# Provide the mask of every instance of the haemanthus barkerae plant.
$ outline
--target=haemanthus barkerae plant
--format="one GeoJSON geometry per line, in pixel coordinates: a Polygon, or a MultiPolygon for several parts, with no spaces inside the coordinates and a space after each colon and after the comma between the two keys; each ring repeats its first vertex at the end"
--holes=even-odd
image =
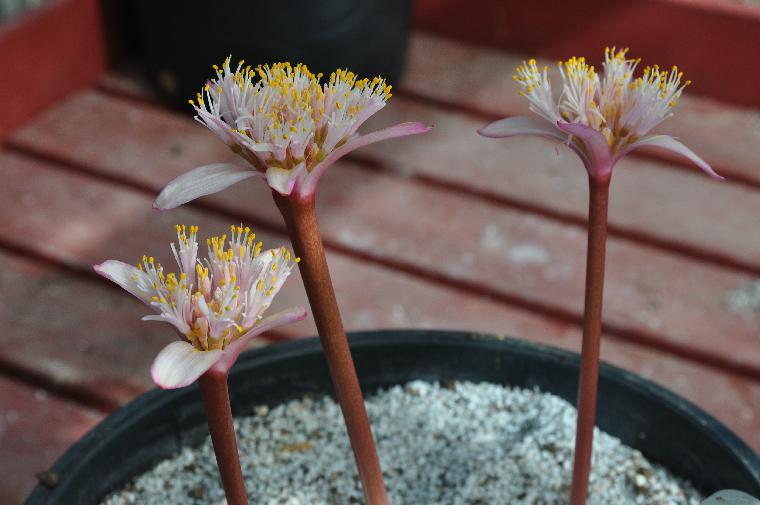
{"type": "Polygon", "coordinates": [[[511,117],[494,122],[478,131],[482,136],[498,138],[526,135],[535,135],[562,142],[577,154],[588,172],[590,194],[583,337],[578,398],[578,417],[570,505],[584,505],[587,498],[596,410],[599,364],[609,185],[614,166],[623,156],[640,147],[658,147],[683,155],[712,177],[722,179],[709,165],[687,147],[671,136],[649,134],[650,130],[670,116],[688,81],[682,83],[682,73],[674,66],[669,72],[656,66],[645,68],[641,76],[633,77],[640,60],[627,59],[627,49],[606,48],[602,78],[583,58],[574,57],[558,64],[562,80],[562,88],[558,98],[553,93],[547,67],[540,68],[534,58],[518,67],[514,79],[521,88],[520,94],[528,99],[531,110],[540,117],[511,117]]]}

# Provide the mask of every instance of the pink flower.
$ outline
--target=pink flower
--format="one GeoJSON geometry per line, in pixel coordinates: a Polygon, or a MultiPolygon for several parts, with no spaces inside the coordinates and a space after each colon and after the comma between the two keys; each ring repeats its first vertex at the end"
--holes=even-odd
{"type": "Polygon", "coordinates": [[[153,379],[161,388],[170,389],[188,386],[209,369],[224,372],[229,370],[252,337],[274,328],[307,317],[304,309],[291,309],[266,317],[262,316],[290,273],[294,264],[291,253],[283,247],[265,251],[248,227],[232,226],[229,241],[226,235],[208,239],[208,259],[198,260],[197,228],[177,225],[178,247],[172,244],[171,248],[179,268],[179,274],[165,273],[163,267],[151,257],[144,256],[136,267],[116,260],[109,260],[93,267],[98,273],[114,282],[152,308],[158,314],[145,316],[144,320],[164,321],[173,325],[181,339],[166,346],[155,359],[151,369],[153,379]]]}
{"type": "Polygon", "coordinates": [[[313,75],[304,64],[279,63],[252,68],[241,61],[233,72],[228,57],[221,68],[214,66],[216,77],[208,82],[192,104],[197,114],[195,118],[207,127],[245,161],[248,165],[212,164],[196,168],[171,181],[157,197],[154,207],[161,209],[173,208],[199,197],[220,191],[242,180],[256,176],[265,177],[271,188],[283,195],[309,196],[315,192],[318,180],[328,167],[344,155],[360,147],[383,140],[425,132],[431,128],[419,123],[403,123],[364,135],[357,134],[358,128],[371,116],[384,107],[391,94],[391,88],[382,78],[360,79],[351,71],[339,70],[332,73],[327,83],[320,83],[321,74],[313,75]]]}
{"type": "Polygon", "coordinates": [[[723,179],[706,162],[675,138],[665,135],[647,135],[650,131],[669,116],[688,81],[682,84],[682,74],[675,66],[668,72],[656,66],[646,68],[640,77],[634,78],[634,72],[640,60],[626,59],[626,51],[607,48],[605,52],[604,73],[601,79],[584,58],[572,58],[559,64],[562,81],[562,90],[557,100],[553,94],[547,68],[539,69],[536,60],[532,59],[518,67],[514,79],[523,89],[519,92],[530,101],[530,108],[539,118],[515,117],[499,120],[479,130],[480,135],[497,138],[521,135],[536,135],[562,141],[578,155],[591,175],[599,177],[609,176],[616,162],[630,151],[644,146],[661,147],[685,156],[712,177],[723,179]]]}

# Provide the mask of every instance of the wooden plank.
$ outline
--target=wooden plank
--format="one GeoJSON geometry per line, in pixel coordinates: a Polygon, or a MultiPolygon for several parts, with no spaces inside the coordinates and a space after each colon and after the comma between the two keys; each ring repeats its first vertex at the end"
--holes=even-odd
{"type": "Polygon", "coordinates": [[[605,46],[632,47],[637,55],[648,61],[656,60],[667,66],[677,64],[693,77],[697,93],[748,106],[757,105],[756,83],[760,78],[760,69],[747,64],[760,50],[760,9],[752,5],[742,5],[738,2],[702,0],[636,0],[568,2],[561,0],[540,0],[529,2],[494,0],[480,0],[475,3],[462,0],[422,0],[415,3],[415,27],[448,37],[525,53],[533,53],[553,59],[560,59],[575,55],[601,54],[605,46]],[[726,82],[725,76],[738,73],[743,77],[726,82]]]}
{"type": "MultiPolygon", "coordinates": [[[[585,244],[584,229],[494,205],[476,199],[375,173],[344,162],[331,170],[319,189],[323,231],[331,245],[351,254],[444,283],[577,322],[581,318],[585,244]]],[[[618,239],[610,239],[605,316],[609,329],[618,336],[665,348],[692,358],[732,367],[756,377],[760,372],[760,349],[755,343],[760,314],[751,310],[732,311],[726,301],[752,281],[752,277],[618,239]],[[731,345],[715,346],[716,337],[731,345]]],[[[94,172],[156,192],[167,181],[192,166],[234,158],[228,149],[202,128],[166,112],[88,92],[60,106],[14,136],[14,143],[90,169],[94,172]]],[[[760,252],[752,227],[745,223],[746,236],[735,229],[720,231],[727,222],[749,223],[760,209],[759,195],[744,188],[715,184],[698,174],[664,171],[639,190],[631,191],[646,166],[621,166],[613,200],[614,219],[630,219],[626,211],[645,218],[663,234],[690,234],[694,242],[720,232],[719,238],[739,248],[744,240],[760,252]],[[731,218],[717,212],[722,205],[746,209],[731,218]],[[675,182],[663,186],[665,176],[675,177],[675,182]],[[682,196],[674,210],[673,195],[682,196]],[[621,212],[617,202],[628,202],[621,212]]],[[[571,201],[579,213],[585,202],[582,167],[564,167],[556,162],[549,175],[533,184],[521,174],[506,178],[499,159],[516,155],[498,142],[463,137],[454,123],[442,128],[439,121],[437,136],[396,142],[393,148],[366,149],[388,163],[398,161],[402,170],[422,164],[443,177],[469,178],[467,170],[451,170],[479,158],[472,144],[482,142],[482,157],[488,156],[489,178],[477,179],[477,184],[516,189],[526,194],[544,188],[543,200],[557,199],[563,206],[571,201]]],[[[244,216],[281,230],[281,221],[263,184],[246,183],[208,199],[206,203],[233,216],[244,216]]],[[[529,139],[510,149],[533,145],[533,159],[523,153],[524,166],[538,159],[552,160],[553,154],[529,139]]],[[[412,118],[429,109],[407,104],[412,118]]],[[[444,122],[451,114],[437,113],[444,122]]],[[[509,169],[525,171],[518,164],[509,169]]]]}
{"type": "Polygon", "coordinates": [[[119,291],[42,262],[6,253],[0,253],[0,291],[14,295],[8,296],[0,311],[4,331],[0,340],[4,349],[2,357],[5,367],[12,365],[14,370],[29,372],[54,390],[59,388],[76,396],[76,390],[84,392],[87,398],[96,398],[98,404],[110,410],[130,400],[152,385],[148,372],[151,360],[173,335],[165,327],[139,321],[146,308],[119,291]]]}
{"type": "MultiPolygon", "coordinates": [[[[526,56],[462,43],[423,33],[417,33],[411,39],[407,69],[401,88],[419,98],[424,98],[452,106],[467,109],[483,116],[482,123],[501,117],[516,115],[532,115],[524,98],[518,95],[518,89],[511,77],[526,56]]],[[[760,113],[756,108],[757,100],[748,108],[737,107],[694,95],[690,86],[672,116],[659,126],[656,131],[676,136],[692,147],[706,160],[731,179],[760,184],[760,158],[757,147],[760,142],[760,113]]],[[[653,158],[690,166],[688,160],[661,150],[653,150],[646,153],[653,158]]],[[[554,82],[559,82],[555,63],[543,62],[549,67],[554,82]]],[[[588,53],[587,57],[594,62],[601,57],[602,53],[588,53]]]]}
{"type": "MultiPolygon", "coordinates": [[[[107,258],[136,259],[144,252],[165,252],[155,256],[166,260],[166,242],[171,239],[171,222],[199,223],[203,232],[226,228],[226,220],[186,207],[167,213],[152,213],[148,195],[64,171],[54,165],[7,153],[0,157],[10,182],[0,189],[2,206],[18,210],[0,225],[0,240],[85,270],[90,264],[107,258]]],[[[68,365],[70,371],[58,380],[73,381],[85,388],[96,387],[92,377],[112,385],[125,384],[147,386],[147,367],[158,348],[170,340],[170,331],[161,325],[138,322],[145,311],[139,304],[127,301],[128,295],[104,287],[109,285],[67,275],[68,284],[33,280],[38,270],[43,278],[52,279],[55,275],[26,259],[0,256],[2,291],[11,293],[14,286],[26,283],[34,294],[37,306],[50,308],[42,317],[31,315],[32,307],[21,318],[9,312],[0,321],[7,330],[2,337],[1,353],[51,375],[56,370],[45,362],[68,365]],[[42,343],[37,340],[60,342],[67,335],[77,334],[75,342],[80,342],[80,330],[86,351],[79,357],[75,346],[42,343]],[[49,283],[54,289],[36,289],[49,283]],[[72,323],[55,323],[60,318],[72,323]]],[[[577,350],[581,336],[577,326],[394,271],[331,252],[329,261],[348,329],[400,328],[407,327],[462,329],[512,335],[577,350]]],[[[757,383],[730,373],[721,372],[642,347],[606,338],[602,351],[606,359],[661,382],[719,416],[755,446],[760,448],[760,401],[757,383]]],[[[287,285],[277,303],[280,307],[304,303],[304,294],[297,275],[287,285]]],[[[285,328],[284,335],[296,337],[314,333],[311,321],[285,328]]],[[[264,232],[259,235],[270,245],[286,240],[283,234],[264,232]]]]}
{"type": "Polygon", "coordinates": [[[0,377],[0,473],[3,477],[0,481],[0,502],[5,504],[22,503],[37,483],[35,475],[48,469],[66,449],[102,419],[102,414],[54,396],[44,390],[31,388],[25,384],[0,377]]]}
{"type": "Polygon", "coordinates": [[[8,132],[51,104],[75,90],[92,84],[107,66],[104,36],[101,25],[99,1],[95,0],[55,0],[0,27],[0,67],[8,78],[0,79],[0,96],[3,102],[3,113],[0,117],[0,144],[8,132]]]}
{"type": "MultiPolygon", "coordinates": [[[[581,162],[570,150],[544,139],[529,137],[510,139],[485,139],[474,132],[485,123],[467,115],[456,114],[401,98],[370,122],[369,128],[380,128],[411,117],[436,126],[434,132],[423,138],[398,140],[392,150],[376,143],[361,151],[360,155],[389,169],[474,193],[495,201],[574,222],[584,222],[587,208],[587,178],[581,162]]],[[[665,164],[628,157],[617,164],[612,184],[610,202],[610,224],[615,233],[756,273],[760,272],[760,237],[756,232],[756,216],[760,206],[760,192],[755,188],[712,180],[695,167],[687,171],[675,170],[665,164]]]]}

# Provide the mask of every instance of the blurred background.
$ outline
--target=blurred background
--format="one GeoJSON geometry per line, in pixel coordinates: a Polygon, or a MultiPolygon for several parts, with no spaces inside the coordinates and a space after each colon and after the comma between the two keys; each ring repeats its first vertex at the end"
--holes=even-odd
{"type": "MultiPolygon", "coordinates": [[[[354,0],[204,3],[192,1],[0,0],[0,175],[0,328],[0,503],[20,503],[43,472],[71,444],[107,414],[152,386],[147,368],[155,355],[173,336],[169,327],[139,321],[146,309],[92,272],[91,265],[109,258],[134,262],[146,252],[169,264],[174,223],[199,224],[203,235],[216,233],[242,220],[273,246],[288,240],[266,186],[255,180],[165,214],[151,211],[151,201],[166,182],[193,166],[234,159],[228,149],[194,120],[187,102],[228,54],[253,64],[290,59],[327,73],[342,66],[364,75],[382,74],[394,82],[394,98],[367,126],[368,130],[408,120],[436,125],[428,135],[369,146],[334,166],[320,184],[318,207],[332,272],[348,330],[419,327],[472,330],[516,337],[579,350],[585,253],[586,178],[580,162],[567,150],[540,139],[485,140],[474,131],[494,119],[529,112],[511,79],[515,66],[531,56],[550,63],[580,54],[599,65],[605,45],[627,47],[646,64],[678,65],[692,82],[672,117],[657,129],[680,138],[729,180],[712,181],[683,159],[657,151],[637,153],[618,164],[612,185],[603,358],[665,385],[716,416],[756,449],[760,449],[760,64],[760,5],[750,0],[591,0],[586,2],[487,0],[354,0]]],[[[260,339],[258,345],[315,334],[311,320],[260,339]]],[[[281,307],[307,303],[297,275],[278,298],[281,307]]]]}

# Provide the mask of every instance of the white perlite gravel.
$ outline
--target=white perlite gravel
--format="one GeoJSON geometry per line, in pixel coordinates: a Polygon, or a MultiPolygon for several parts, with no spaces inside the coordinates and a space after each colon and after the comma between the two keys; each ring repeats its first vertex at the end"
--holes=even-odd
{"type": "MultiPolygon", "coordinates": [[[[576,411],[569,403],[555,396],[530,390],[513,389],[491,384],[456,383],[432,384],[419,381],[389,389],[367,400],[392,505],[566,505],[571,471],[576,411]]],[[[330,398],[303,398],[271,409],[258,407],[254,416],[236,419],[242,467],[252,505],[337,505],[362,503],[362,495],[339,408],[330,398]]],[[[702,498],[691,485],[673,477],[664,469],[648,462],[639,452],[622,445],[619,440],[597,430],[589,505],[698,505],[702,498]]],[[[101,505],[224,505],[225,500],[210,442],[208,438],[200,447],[183,449],[180,454],[161,463],[103,501],[101,505]]]]}

